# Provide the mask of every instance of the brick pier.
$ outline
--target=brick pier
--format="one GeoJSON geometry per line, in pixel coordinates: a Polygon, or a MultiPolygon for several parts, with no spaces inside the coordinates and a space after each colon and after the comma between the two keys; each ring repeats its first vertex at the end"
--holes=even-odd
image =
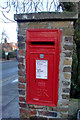
{"type": "Polygon", "coordinates": [[[62,120],[62,118],[66,120],[68,118],[69,112],[68,114],[69,100],[70,94],[71,78],[71,74],[72,58],[73,44],[73,40],[74,30],[73,25],[78,16],[77,15],[76,13],[53,13],[49,12],[51,13],[41,13],[23,14],[19,14],[14,16],[14,17],[18,24],[18,48],[19,46],[18,55],[18,63],[19,61],[18,67],[19,85],[18,84],[19,94],[19,98],[20,114],[21,118],[25,118],[33,120],[40,120],[40,118],[44,120],[55,119],[55,120],[60,119],[62,120]],[[62,32],[62,36],[61,49],[59,67],[59,79],[58,98],[58,102],[57,107],[43,106],[31,104],[27,104],[26,98],[27,86],[26,88],[27,83],[26,74],[26,63],[27,61],[25,60],[26,52],[26,47],[27,49],[26,42],[26,30],[29,29],[34,29],[37,28],[43,28],[54,29],[56,28],[61,30],[62,32]]]}

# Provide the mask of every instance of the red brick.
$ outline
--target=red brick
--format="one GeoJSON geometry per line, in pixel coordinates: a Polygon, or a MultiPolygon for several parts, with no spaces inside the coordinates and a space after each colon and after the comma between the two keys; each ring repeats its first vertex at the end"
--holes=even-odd
{"type": "Polygon", "coordinates": [[[18,71],[18,75],[21,76],[25,76],[25,72],[23,71],[18,71]]]}
{"type": "Polygon", "coordinates": [[[20,107],[20,113],[25,113],[26,114],[27,113],[25,109],[21,109],[20,107]]]}
{"type": "Polygon", "coordinates": [[[25,43],[18,43],[18,48],[21,49],[25,49],[25,43]]]}
{"type": "Polygon", "coordinates": [[[23,97],[19,96],[19,101],[20,101],[23,102],[21,101],[25,102],[25,97],[23,97]]]}
{"type": "Polygon", "coordinates": [[[19,82],[23,83],[27,82],[25,80],[25,77],[19,77],[19,82]]]}
{"type": "Polygon", "coordinates": [[[18,68],[20,69],[24,69],[26,67],[22,64],[18,64],[18,68]]]}
{"type": "Polygon", "coordinates": [[[24,103],[19,103],[19,106],[25,108],[26,108],[26,104],[24,103]]]}
{"type": "Polygon", "coordinates": [[[18,57],[18,62],[24,63],[22,62],[24,62],[24,58],[20,57],[18,57]]]}
{"type": "Polygon", "coordinates": [[[25,117],[29,118],[31,116],[35,116],[36,114],[36,110],[29,110],[20,108],[20,113],[21,115],[25,115],[25,117]]]}
{"type": "Polygon", "coordinates": [[[24,37],[22,36],[18,36],[18,42],[25,42],[24,37]]]}
{"type": "Polygon", "coordinates": [[[25,50],[21,49],[18,50],[18,55],[23,56],[25,56],[25,50]]]}
{"type": "Polygon", "coordinates": [[[19,95],[25,95],[25,90],[17,90],[19,91],[19,95]]]}
{"type": "Polygon", "coordinates": [[[20,84],[19,82],[18,88],[23,89],[25,89],[25,84],[20,84]]]}

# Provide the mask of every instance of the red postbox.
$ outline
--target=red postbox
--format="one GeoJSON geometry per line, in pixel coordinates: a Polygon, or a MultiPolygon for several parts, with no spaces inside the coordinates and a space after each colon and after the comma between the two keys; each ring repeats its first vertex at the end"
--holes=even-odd
{"type": "Polygon", "coordinates": [[[27,41],[26,39],[27,49],[26,65],[27,83],[27,103],[30,104],[43,105],[48,106],[52,106],[56,107],[57,106],[58,96],[58,92],[59,74],[59,67],[60,49],[60,45],[62,37],[62,32],[60,30],[56,29],[28,29],[27,32],[27,41]]]}

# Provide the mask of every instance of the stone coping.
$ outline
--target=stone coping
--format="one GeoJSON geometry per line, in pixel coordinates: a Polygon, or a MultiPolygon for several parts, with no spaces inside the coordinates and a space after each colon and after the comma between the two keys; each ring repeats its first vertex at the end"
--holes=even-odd
{"type": "Polygon", "coordinates": [[[47,21],[45,20],[51,21],[60,20],[58,21],[63,20],[70,20],[74,21],[78,19],[78,16],[77,12],[61,12],[63,13],[59,12],[40,12],[38,13],[29,13],[19,14],[15,14],[14,17],[15,21],[19,22],[22,21],[26,21],[24,22],[29,21],[47,21]]]}

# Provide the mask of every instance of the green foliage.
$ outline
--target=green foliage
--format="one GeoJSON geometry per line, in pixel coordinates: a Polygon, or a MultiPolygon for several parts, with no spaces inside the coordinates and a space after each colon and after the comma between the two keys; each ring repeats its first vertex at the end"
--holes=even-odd
{"type": "MultiPolygon", "coordinates": [[[[77,63],[77,58],[76,45],[74,43],[73,49],[74,47],[73,52],[73,54],[72,59],[73,57],[72,70],[72,84],[74,85],[76,83],[76,77],[77,73],[76,68],[77,70],[77,65],[78,61],[77,63]]],[[[75,87],[76,86],[74,86],[74,87],[75,87]]]]}
{"type": "Polygon", "coordinates": [[[67,11],[71,12],[74,11],[75,7],[76,7],[75,3],[71,2],[62,2],[62,5],[63,11],[67,11]]]}
{"type": "Polygon", "coordinates": [[[77,77],[78,77],[78,79],[80,79],[80,75],[78,75],[78,73],[77,73],[77,67],[78,67],[77,50],[76,50],[76,44],[75,43],[73,47],[74,49],[73,49],[73,55],[72,58],[73,58],[73,63],[72,63],[72,77],[71,77],[71,98],[80,98],[80,87],[77,81],[77,77]],[[78,76],[77,76],[78,75],[78,76]]]}
{"type": "Polygon", "coordinates": [[[2,58],[5,58],[5,52],[6,51],[2,50],[2,58]]]}
{"type": "MultiPolygon", "coordinates": [[[[13,51],[8,53],[7,59],[9,60],[11,58],[15,58],[16,56],[16,50],[13,51]]],[[[2,58],[5,58],[5,52],[6,51],[2,50],[2,58]]]]}
{"type": "MultiPolygon", "coordinates": [[[[71,86],[71,97],[74,98],[80,98],[80,15],[78,19],[75,23],[74,28],[74,40],[76,44],[77,45],[73,45],[77,47],[74,47],[73,56],[72,70],[71,86]]],[[[78,5],[79,10],[80,8],[78,3],[78,5]]],[[[80,10],[77,11],[80,12],[80,10]]],[[[80,14],[79,12],[78,15],[80,14]]]]}
{"type": "Polygon", "coordinates": [[[10,59],[11,58],[17,57],[16,56],[16,50],[15,50],[11,52],[9,52],[10,59]]]}
{"type": "Polygon", "coordinates": [[[80,19],[78,20],[77,21],[74,27],[75,31],[74,30],[76,38],[76,42],[80,44],[80,19]]]}

